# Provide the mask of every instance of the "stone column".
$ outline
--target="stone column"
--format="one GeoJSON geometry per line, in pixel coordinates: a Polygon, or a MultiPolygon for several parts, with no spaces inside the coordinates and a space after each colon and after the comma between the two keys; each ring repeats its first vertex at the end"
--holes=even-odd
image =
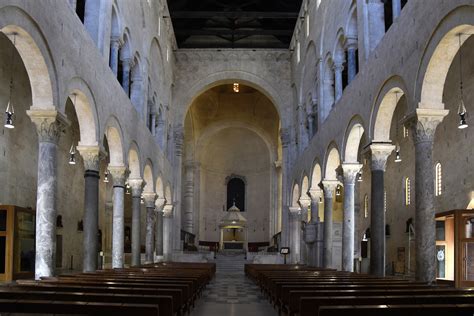
{"type": "Polygon", "coordinates": [[[310,189],[307,194],[309,196],[310,200],[311,219],[310,223],[315,223],[320,222],[319,211],[320,198],[322,197],[323,193],[320,189],[310,189]]]}
{"type": "Polygon", "coordinates": [[[98,260],[98,234],[99,212],[99,181],[100,177],[99,172],[99,158],[100,148],[97,146],[78,146],[77,149],[83,158],[85,170],[85,189],[84,206],[83,225],[84,229],[83,234],[83,272],[92,272],[97,270],[98,260]]]}
{"type": "Polygon", "coordinates": [[[320,189],[309,189],[308,195],[311,200],[311,219],[310,223],[306,225],[307,233],[307,238],[309,241],[313,240],[310,251],[308,264],[311,266],[322,267],[323,265],[323,225],[320,221],[319,212],[320,199],[323,193],[320,189]]]}
{"type": "Polygon", "coordinates": [[[173,222],[173,205],[171,204],[165,204],[164,208],[163,219],[163,251],[164,259],[168,261],[172,259],[172,247],[173,238],[172,234],[173,222]]]}
{"type": "Polygon", "coordinates": [[[184,195],[184,225],[183,230],[184,230],[190,233],[194,233],[194,173],[194,161],[189,161],[185,163],[185,172],[184,195]]]}
{"type": "Polygon", "coordinates": [[[122,63],[122,80],[121,84],[127,96],[130,96],[130,76],[131,64],[131,60],[128,58],[126,58],[121,61],[122,63]]]}
{"type": "Polygon", "coordinates": [[[131,248],[132,252],[131,263],[132,266],[136,266],[140,265],[140,256],[141,248],[140,244],[141,228],[141,200],[144,183],[142,179],[138,178],[136,179],[129,179],[128,182],[131,188],[132,194],[132,225],[131,248]]]}
{"type": "Polygon", "coordinates": [[[309,238],[308,232],[311,230],[308,227],[308,217],[309,209],[311,201],[309,197],[306,192],[302,192],[300,198],[298,202],[301,208],[301,217],[300,221],[304,222],[304,229],[299,229],[300,233],[300,241],[301,247],[300,245],[301,251],[300,262],[303,264],[308,264],[309,259],[309,255],[312,249],[312,244],[314,243],[313,238],[309,238]]]}
{"type": "MultiPolygon", "coordinates": [[[[143,103],[144,105],[143,98],[144,92],[142,91],[143,89],[143,80],[141,76],[139,75],[135,75],[132,79],[130,89],[130,98],[133,105],[139,114],[140,117],[143,117],[143,103]]],[[[136,68],[140,67],[137,65],[135,65],[136,68]]]]}
{"type": "Polygon", "coordinates": [[[57,179],[57,150],[60,134],[64,126],[69,124],[64,116],[54,109],[49,110],[30,110],[26,112],[35,125],[38,136],[39,149],[38,152],[38,171],[37,192],[36,215],[36,241],[35,264],[35,278],[48,277],[55,275],[56,233],[56,218],[57,214],[56,203],[57,179]]]}
{"type": "Polygon", "coordinates": [[[152,110],[151,114],[150,112],[151,117],[150,126],[150,131],[152,135],[152,136],[156,136],[156,112],[155,112],[152,110]]]}
{"type": "Polygon", "coordinates": [[[124,264],[124,198],[126,171],[126,166],[109,166],[108,168],[113,180],[113,209],[112,232],[112,268],[123,268],[124,264]]]}
{"type": "Polygon", "coordinates": [[[115,76],[116,78],[118,74],[118,70],[119,54],[120,40],[118,36],[112,36],[110,40],[110,57],[109,64],[111,69],[115,76]]]}
{"type": "Polygon", "coordinates": [[[336,102],[341,98],[343,91],[343,89],[342,72],[344,68],[343,63],[345,61],[335,61],[333,67],[334,73],[334,77],[335,83],[334,81],[335,87],[335,102],[336,102]]]}
{"type": "Polygon", "coordinates": [[[280,247],[286,247],[290,246],[290,237],[289,217],[288,206],[290,203],[289,199],[290,199],[287,188],[289,183],[288,178],[288,172],[291,166],[290,161],[291,163],[290,142],[291,142],[290,131],[287,129],[281,129],[280,134],[281,141],[282,147],[282,155],[283,163],[281,173],[282,171],[282,207],[281,230],[281,243],[280,247]]]}
{"type": "Polygon", "coordinates": [[[350,83],[355,77],[357,73],[357,62],[358,64],[357,55],[357,38],[349,38],[346,43],[346,47],[348,54],[347,66],[348,68],[348,83],[350,83]]]}
{"type": "Polygon", "coordinates": [[[174,214],[173,218],[174,222],[173,229],[173,242],[172,246],[174,250],[181,250],[181,222],[182,200],[181,202],[182,194],[182,169],[183,165],[182,160],[183,151],[184,133],[182,125],[177,125],[174,129],[175,158],[175,160],[173,167],[175,178],[175,188],[173,192],[173,200],[174,214]]]}
{"type": "Polygon", "coordinates": [[[399,16],[401,12],[401,0],[392,0],[392,13],[393,21],[395,21],[399,16]]]}
{"type": "Polygon", "coordinates": [[[387,159],[395,147],[393,145],[385,143],[373,143],[370,145],[371,153],[371,212],[370,217],[371,221],[370,226],[370,231],[371,235],[370,242],[370,273],[377,276],[385,276],[385,223],[384,200],[384,175],[387,159]]]}
{"type": "Polygon", "coordinates": [[[155,225],[155,252],[158,260],[162,259],[163,255],[163,209],[167,200],[164,198],[158,198],[155,202],[155,212],[156,212],[155,216],[156,220],[155,225]]]}
{"type": "Polygon", "coordinates": [[[301,208],[297,206],[295,207],[289,207],[290,225],[290,252],[291,262],[295,264],[300,262],[300,257],[301,253],[300,249],[301,243],[301,208]]]}
{"type": "Polygon", "coordinates": [[[154,234],[155,206],[156,194],[152,192],[143,192],[143,198],[145,202],[146,210],[146,237],[145,246],[146,252],[145,263],[148,264],[153,263],[154,241],[154,234]]]}
{"type": "Polygon", "coordinates": [[[435,132],[438,125],[444,118],[448,114],[448,110],[440,109],[434,109],[418,108],[415,113],[416,117],[416,122],[412,122],[412,133],[415,145],[415,204],[416,208],[415,219],[416,278],[416,280],[426,282],[432,282],[436,281],[436,234],[434,184],[435,180],[433,158],[433,144],[435,132]]]}
{"type": "Polygon", "coordinates": [[[383,0],[367,0],[368,20],[369,40],[369,44],[370,52],[366,52],[366,55],[369,55],[371,51],[373,51],[383,37],[385,33],[384,5],[383,0]]]}
{"type": "Polygon", "coordinates": [[[355,185],[356,177],[363,165],[356,163],[343,163],[342,165],[344,176],[344,202],[343,225],[342,250],[342,271],[354,272],[354,245],[355,223],[354,200],[355,202],[355,185]]]}
{"type": "Polygon", "coordinates": [[[323,249],[323,268],[332,268],[332,259],[333,237],[333,198],[336,187],[339,183],[337,180],[323,180],[322,182],[324,190],[324,226],[323,249]]]}

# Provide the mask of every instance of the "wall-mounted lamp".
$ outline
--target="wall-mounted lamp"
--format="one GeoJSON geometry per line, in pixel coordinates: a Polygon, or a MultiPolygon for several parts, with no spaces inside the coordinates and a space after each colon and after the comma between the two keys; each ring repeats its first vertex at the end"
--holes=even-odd
{"type": "Polygon", "coordinates": [[[394,161],[397,162],[397,163],[402,161],[400,154],[400,148],[398,144],[396,146],[396,153],[395,151],[396,156],[394,161]]]}
{"type": "Polygon", "coordinates": [[[106,183],[110,182],[109,181],[108,177],[109,173],[107,169],[104,174],[104,178],[103,182],[106,183]]]}
{"type": "Polygon", "coordinates": [[[75,165],[76,163],[75,155],[76,153],[74,144],[72,144],[69,152],[69,164],[71,165],[75,165]]]}
{"type": "Polygon", "coordinates": [[[357,178],[356,176],[357,182],[363,182],[362,175],[362,171],[361,171],[357,173],[357,178]]]}

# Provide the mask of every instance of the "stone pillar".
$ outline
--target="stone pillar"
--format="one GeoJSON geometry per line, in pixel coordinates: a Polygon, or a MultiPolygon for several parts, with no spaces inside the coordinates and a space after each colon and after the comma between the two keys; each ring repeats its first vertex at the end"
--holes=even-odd
{"type": "Polygon", "coordinates": [[[375,48],[383,37],[385,33],[384,5],[383,0],[367,0],[368,19],[369,41],[369,46],[370,52],[367,52],[366,55],[369,55],[375,48]]]}
{"type": "Polygon", "coordinates": [[[110,57],[109,64],[111,69],[115,76],[116,78],[118,74],[118,70],[119,54],[120,40],[118,36],[112,36],[110,40],[110,57]]]}
{"type": "Polygon", "coordinates": [[[292,263],[300,263],[300,257],[301,253],[300,249],[301,243],[301,208],[297,206],[295,207],[289,207],[290,225],[290,255],[292,263]]]}
{"type": "Polygon", "coordinates": [[[128,182],[131,188],[132,194],[132,227],[131,246],[132,250],[131,265],[136,266],[140,265],[140,255],[141,249],[140,245],[141,227],[141,203],[142,191],[144,184],[144,180],[137,178],[139,179],[129,179],[128,182]]]}
{"type": "Polygon", "coordinates": [[[311,252],[314,241],[311,235],[310,229],[307,224],[309,222],[308,219],[309,208],[311,203],[310,199],[306,192],[302,192],[300,198],[298,202],[301,208],[301,217],[300,221],[304,222],[304,229],[299,229],[300,233],[300,241],[301,247],[300,245],[301,251],[300,262],[303,264],[308,264],[309,259],[309,255],[311,252]],[[310,235],[307,234],[310,233],[310,235]]]}
{"type": "Polygon", "coordinates": [[[288,208],[290,196],[287,189],[289,181],[288,178],[288,172],[291,167],[290,161],[291,163],[290,142],[291,142],[290,131],[287,129],[281,129],[280,134],[281,141],[282,147],[282,155],[283,163],[281,173],[282,171],[282,207],[281,230],[281,247],[286,247],[290,246],[290,240],[289,213],[288,208]]]}
{"type": "Polygon", "coordinates": [[[182,185],[183,165],[182,161],[183,151],[184,133],[182,125],[178,125],[174,127],[175,160],[173,167],[175,177],[175,188],[173,192],[173,202],[174,214],[173,218],[174,222],[173,229],[173,242],[172,246],[174,250],[181,250],[181,224],[182,200],[182,185]]]}
{"type": "Polygon", "coordinates": [[[354,79],[357,74],[357,62],[358,64],[357,55],[357,38],[349,38],[346,43],[346,47],[348,54],[347,66],[348,68],[348,83],[349,83],[354,79]]]}
{"type": "Polygon", "coordinates": [[[156,112],[152,111],[150,114],[151,116],[150,127],[150,131],[152,135],[152,136],[156,136],[156,112]]]}
{"type": "Polygon", "coordinates": [[[155,225],[155,251],[157,258],[157,260],[163,259],[163,210],[166,202],[166,198],[158,198],[155,202],[155,213],[156,211],[155,218],[156,218],[155,225]]]}
{"type": "Polygon", "coordinates": [[[184,225],[183,230],[190,233],[194,233],[194,175],[194,168],[195,166],[193,161],[189,161],[185,163],[185,168],[184,199],[184,225]]]}
{"type": "Polygon", "coordinates": [[[435,132],[438,125],[450,111],[442,109],[434,109],[418,108],[415,113],[417,121],[412,123],[412,133],[415,145],[415,204],[416,208],[415,219],[416,279],[423,282],[432,282],[436,281],[436,234],[434,184],[435,180],[433,158],[433,144],[435,132]]]}
{"type": "Polygon", "coordinates": [[[113,180],[113,209],[112,232],[112,268],[123,268],[124,264],[124,198],[126,171],[125,166],[109,166],[108,168],[113,180]]]}
{"type": "Polygon", "coordinates": [[[130,78],[131,64],[131,60],[128,58],[126,58],[121,61],[122,63],[122,80],[121,84],[127,96],[130,96],[130,78]]]}
{"type": "Polygon", "coordinates": [[[168,261],[172,259],[172,248],[173,238],[172,234],[173,222],[173,205],[171,204],[165,204],[163,212],[163,251],[164,259],[168,261]]]}
{"type": "Polygon", "coordinates": [[[83,158],[85,170],[85,189],[84,206],[83,225],[84,229],[83,234],[83,272],[92,272],[97,270],[98,260],[98,234],[99,212],[99,181],[100,177],[99,172],[99,158],[100,148],[97,146],[78,146],[77,149],[83,158]]]}
{"type": "Polygon", "coordinates": [[[370,242],[370,273],[377,276],[385,276],[385,222],[384,199],[384,175],[387,159],[395,147],[393,145],[385,143],[373,143],[370,145],[371,153],[371,211],[370,217],[371,221],[370,226],[371,237],[370,242]]]}
{"type": "Polygon", "coordinates": [[[392,0],[392,13],[393,21],[395,21],[399,16],[401,12],[401,0],[392,0]]]}
{"type": "MultiPolygon", "coordinates": [[[[139,114],[140,117],[143,117],[143,105],[144,103],[143,98],[144,92],[142,91],[143,89],[143,80],[141,76],[139,75],[135,75],[132,79],[130,89],[130,99],[133,105],[139,114]]],[[[135,64],[134,68],[138,68],[140,66],[135,64]]]]}
{"type": "Polygon", "coordinates": [[[344,176],[344,202],[343,225],[342,250],[342,271],[354,272],[354,245],[355,223],[354,200],[355,202],[355,182],[358,173],[362,167],[362,165],[357,163],[343,163],[342,165],[344,176]]]}
{"type": "Polygon", "coordinates": [[[323,249],[323,268],[332,268],[332,259],[333,237],[333,198],[336,187],[339,183],[337,180],[323,180],[322,182],[324,190],[324,226],[323,249]]]}
{"type": "Polygon", "coordinates": [[[334,73],[334,77],[335,83],[334,81],[335,87],[335,102],[336,102],[341,98],[343,91],[343,87],[342,72],[344,68],[343,63],[343,61],[335,61],[333,67],[334,73]]]}
{"type": "Polygon", "coordinates": [[[146,192],[142,194],[145,203],[146,209],[146,236],[145,247],[146,251],[145,264],[153,263],[154,241],[154,236],[155,206],[156,194],[152,192],[146,192]]]}
{"type": "Polygon", "coordinates": [[[38,171],[37,192],[36,215],[36,242],[35,265],[35,278],[48,277],[55,275],[56,233],[56,218],[57,214],[56,203],[57,179],[57,150],[59,139],[63,126],[68,125],[67,119],[54,109],[49,110],[30,110],[26,112],[35,125],[38,136],[39,149],[38,152],[38,171]]]}

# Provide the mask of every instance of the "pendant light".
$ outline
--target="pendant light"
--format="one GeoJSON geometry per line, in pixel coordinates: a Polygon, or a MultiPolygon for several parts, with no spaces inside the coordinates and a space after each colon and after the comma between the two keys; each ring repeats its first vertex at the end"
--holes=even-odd
{"type": "Polygon", "coordinates": [[[400,147],[397,143],[396,148],[396,153],[395,151],[396,156],[394,161],[398,163],[402,161],[400,154],[400,147]]]}
{"type": "Polygon", "coordinates": [[[358,182],[363,182],[362,175],[362,171],[359,171],[357,174],[357,179],[356,177],[357,181],[358,182]]]}
{"type": "Polygon", "coordinates": [[[16,33],[13,33],[13,44],[14,46],[11,51],[11,74],[10,81],[9,94],[9,98],[5,113],[6,115],[4,127],[8,129],[13,129],[14,127],[14,108],[12,100],[13,87],[14,75],[14,51],[16,44],[16,33]]]}
{"type": "Polygon", "coordinates": [[[105,170],[104,177],[103,183],[104,181],[104,183],[108,183],[109,181],[108,177],[109,173],[108,170],[105,170]]]}
{"type": "Polygon", "coordinates": [[[459,98],[458,115],[460,116],[459,122],[458,129],[464,129],[468,127],[468,125],[466,121],[466,116],[467,112],[463,99],[463,87],[462,66],[462,46],[461,39],[462,33],[458,34],[459,44],[459,77],[460,81],[459,98]]]}
{"type": "Polygon", "coordinates": [[[342,186],[338,185],[336,187],[336,196],[340,196],[341,194],[341,187],[342,186]]]}
{"type": "Polygon", "coordinates": [[[125,194],[130,195],[131,193],[130,186],[128,182],[126,184],[126,190],[125,194]]]}
{"type": "MultiPolygon", "coordinates": [[[[75,165],[76,163],[76,161],[75,156],[76,152],[74,144],[74,130],[72,130],[72,144],[70,148],[69,155],[69,164],[71,165],[75,165]]],[[[73,104],[75,108],[76,105],[76,95],[74,92],[73,97],[74,95],[74,99],[73,104]]]]}

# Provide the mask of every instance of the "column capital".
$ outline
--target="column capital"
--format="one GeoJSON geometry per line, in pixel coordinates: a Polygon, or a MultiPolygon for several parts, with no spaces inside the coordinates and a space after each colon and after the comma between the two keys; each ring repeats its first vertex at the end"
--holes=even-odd
{"type": "Polygon", "coordinates": [[[449,111],[441,108],[437,109],[423,108],[417,108],[415,112],[414,112],[405,120],[405,124],[409,125],[414,133],[412,133],[414,140],[415,144],[423,142],[431,142],[433,141],[437,126],[443,121],[444,117],[448,115],[449,111]]]}
{"type": "Polygon", "coordinates": [[[155,211],[159,213],[162,213],[166,202],[166,199],[161,197],[162,198],[158,197],[155,201],[155,211]]]}
{"type": "Polygon", "coordinates": [[[342,72],[344,69],[344,62],[342,61],[335,61],[332,68],[335,72],[342,72]]]}
{"type": "Polygon", "coordinates": [[[173,216],[173,205],[171,204],[165,204],[163,210],[163,214],[164,212],[163,216],[167,218],[172,218],[173,216]]]}
{"type": "Polygon", "coordinates": [[[125,185],[125,181],[127,174],[127,170],[125,166],[109,166],[108,169],[109,171],[112,176],[113,182],[113,186],[116,187],[124,187],[125,185]]]}
{"type": "Polygon", "coordinates": [[[60,135],[65,128],[70,125],[70,121],[61,113],[53,107],[49,108],[39,109],[35,109],[27,110],[27,114],[35,125],[38,136],[39,142],[48,142],[58,144],[60,135]]]}
{"type": "Polygon", "coordinates": [[[324,195],[329,198],[332,198],[335,192],[336,187],[341,184],[340,183],[338,180],[323,180],[322,183],[323,187],[324,195]]]}
{"type": "Polygon", "coordinates": [[[298,206],[291,206],[287,209],[289,209],[289,213],[291,217],[299,217],[301,214],[301,208],[298,206]]]}
{"type": "Polygon", "coordinates": [[[345,48],[348,50],[354,50],[358,48],[358,39],[356,35],[349,35],[346,39],[345,44],[345,48]]]}
{"type": "Polygon", "coordinates": [[[132,193],[132,197],[138,198],[141,197],[143,188],[145,186],[145,182],[143,179],[139,178],[131,178],[133,179],[128,179],[128,183],[130,186],[132,193]]]}
{"type": "Polygon", "coordinates": [[[356,179],[356,177],[363,165],[358,163],[348,163],[344,162],[341,166],[343,170],[344,182],[344,184],[354,184],[356,179]]]}
{"type": "Polygon", "coordinates": [[[309,196],[308,196],[306,192],[303,192],[302,195],[298,201],[299,204],[302,210],[306,211],[310,205],[311,204],[311,200],[309,196]]]}
{"type": "Polygon", "coordinates": [[[157,197],[156,193],[152,192],[144,192],[143,195],[143,199],[145,203],[146,208],[154,208],[155,206],[155,201],[157,197]]]}
{"type": "Polygon", "coordinates": [[[387,143],[373,143],[370,145],[371,155],[371,169],[374,170],[378,170],[385,171],[387,159],[388,157],[392,152],[395,148],[395,146],[391,144],[387,143]]]}
{"type": "Polygon", "coordinates": [[[85,170],[88,170],[99,171],[100,167],[99,164],[101,151],[99,146],[92,146],[80,145],[76,147],[77,150],[83,158],[85,170]]]}
{"type": "Polygon", "coordinates": [[[310,189],[307,193],[311,200],[315,202],[319,202],[319,198],[322,196],[323,192],[321,189],[310,189]]]}

